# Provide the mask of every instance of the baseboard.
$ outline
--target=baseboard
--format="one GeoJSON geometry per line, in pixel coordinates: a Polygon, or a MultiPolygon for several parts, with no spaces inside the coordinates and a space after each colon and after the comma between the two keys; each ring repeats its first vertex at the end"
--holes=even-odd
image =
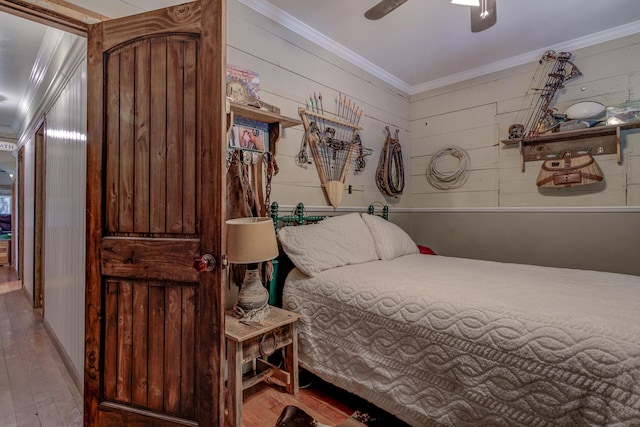
{"type": "Polygon", "coordinates": [[[64,364],[72,379],[78,390],[82,394],[83,392],[83,382],[81,377],[76,373],[72,362],[64,348],[62,344],[58,339],[53,330],[44,317],[42,321],[44,327],[46,331],[50,337],[64,364]]]}
{"type": "Polygon", "coordinates": [[[31,294],[23,284],[22,288],[21,288],[23,293],[28,300],[30,304],[31,307],[33,307],[33,297],[31,294]]]}

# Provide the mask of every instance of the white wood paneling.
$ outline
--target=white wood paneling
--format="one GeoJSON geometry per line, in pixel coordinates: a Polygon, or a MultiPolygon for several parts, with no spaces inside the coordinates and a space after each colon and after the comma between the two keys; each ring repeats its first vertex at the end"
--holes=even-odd
{"type": "Polygon", "coordinates": [[[625,150],[626,156],[623,160],[627,167],[627,206],[640,206],[640,131],[636,130],[626,132],[624,140],[628,148],[625,150]]]}
{"type": "Polygon", "coordinates": [[[634,129],[622,133],[624,134],[623,142],[624,152],[626,156],[640,156],[640,129],[634,129]]]}
{"type": "MultiPolygon", "coordinates": [[[[325,113],[336,112],[336,100],[340,94],[354,101],[364,112],[360,122],[363,145],[374,149],[374,154],[366,158],[367,166],[362,174],[354,176],[352,167],[346,179],[345,186],[352,185],[352,194],[345,193],[341,206],[366,206],[373,201],[382,200],[395,206],[409,206],[409,190],[410,172],[405,171],[407,186],[403,195],[397,199],[385,199],[376,187],[374,178],[379,156],[385,139],[384,126],[389,126],[393,132],[399,128],[405,166],[409,164],[411,147],[409,128],[409,96],[401,92],[336,55],[318,46],[251,9],[236,1],[228,1],[227,62],[231,64],[259,73],[261,99],[280,108],[282,115],[298,118],[298,108],[303,107],[311,94],[322,93],[325,113]]],[[[303,126],[296,127],[286,129],[280,141],[277,161],[281,172],[273,178],[271,200],[284,204],[294,205],[301,201],[310,205],[328,205],[314,165],[307,165],[307,170],[296,166],[295,157],[300,148],[303,136],[303,126]]]]}
{"type": "Polygon", "coordinates": [[[494,169],[486,169],[484,170],[470,170],[467,180],[463,186],[447,190],[442,190],[432,187],[425,176],[421,175],[412,181],[411,190],[411,195],[437,193],[460,193],[467,192],[490,191],[498,192],[498,172],[494,169]]]}
{"type": "Polygon", "coordinates": [[[439,134],[430,135],[422,137],[414,137],[412,132],[412,156],[416,158],[433,155],[439,150],[454,145],[464,146],[469,149],[485,148],[489,146],[497,146],[496,141],[498,134],[498,125],[489,124],[489,125],[468,129],[456,130],[439,134]]]}
{"type": "Polygon", "coordinates": [[[626,163],[628,166],[628,177],[627,175],[628,184],[640,184],[640,156],[630,156],[626,159],[626,163]]]}
{"type": "MultiPolygon", "coordinates": [[[[530,98],[525,96],[534,76],[538,64],[535,62],[416,95],[411,97],[411,124],[412,156],[410,166],[413,181],[411,207],[461,207],[465,202],[472,206],[517,206],[521,207],[552,206],[621,206],[638,204],[636,185],[640,183],[640,162],[637,157],[640,152],[640,131],[625,132],[623,139],[623,165],[618,165],[613,156],[596,156],[606,178],[602,183],[589,186],[557,189],[538,189],[535,182],[541,162],[527,162],[524,174],[520,170],[520,157],[517,149],[505,147],[499,140],[506,138],[509,126],[517,121],[518,117],[527,118],[519,111],[530,106],[530,98]],[[462,187],[444,192],[431,187],[422,176],[431,156],[439,149],[453,145],[461,147],[469,153],[471,160],[469,181],[462,187]]],[[[573,60],[584,75],[569,82],[557,92],[552,106],[561,112],[574,103],[586,100],[597,101],[609,106],[637,99],[640,82],[640,33],[578,50],[573,53],[573,60]]]]}
{"type": "Polygon", "coordinates": [[[628,186],[627,201],[628,205],[633,206],[640,206],[640,184],[630,184],[628,186]]]}
{"type": "Polygon", "coordinates": [[[412,138],[418,138],[439,135],[446,133],[485,127],[493,124],[496,114],[496,103],[489,103],[487,104],[478,105],[465,109],[460,109],[448,112],[443,112],[435,115],[423,117],[420,120],[412,121],[411,126],[412,138]]]}
{"type": "Polygon", "coordinates": [[[23,144],[23,169],[24,182],[22,183],[24,194],[24,210],[21,214],[24,220],[23,252],[24,256],[23,261],[23,275],[22,279],[24,288],[30,295],[33,301],[34,287],[34,262],[35,240],[34,204],[35,200],[35,136],[33,136],[23,144]]]}
{"type": "Polygon", "coordinates": [[[82,378],[84,363],[84,316],[85,248],[86,136],[86,62],[83,62],[46,116],[46,169],[45,266],[44,278],[45,286],[45,319],[59,342],[66,351],[68,360],[72,363],[77,378],[82,378]]]}
{"type": "MultiPolygon", "coordinates": [[[[496,169],[498,162],[499,153],[496,146],[487,147],[473,148],[466,150],[472,160],[469,165],[469,170],[496,169]]],[[[423,156],[413,156],[411,163],[411,171],[413,176],[424,176],[425,173],[434,155],[425,155],[423,156]]],[[[455,172],[459,166],[459,160],[452,156],[443,156],[438,158],[436,167],[440,171],[447,173],[455,172]]]]}

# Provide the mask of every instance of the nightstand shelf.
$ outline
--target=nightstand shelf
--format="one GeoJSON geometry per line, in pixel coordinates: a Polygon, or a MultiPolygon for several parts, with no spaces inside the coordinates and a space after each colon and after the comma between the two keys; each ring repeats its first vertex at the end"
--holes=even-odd
{"type": "Polygon", "coordinates": [[[298,391],[298,357],[297,322],[301,315],[272,306],[269,313],[262,322],[244,322],[228,314],[225,318],[225,334],[228,368],[227,388],[229,397],[226,402],[227,415],[229,425],[241,427],[242,423],[242,392],[264,380],[272,378],[283,384],[287,392],[295,395],[298,391]],[[279,349],[283,349],[284,355],[284,370],[272,365],[265,359],[279,349]],[[256,360],[256,369],[243,377],[242,370],[242,364],[256,360]]]}

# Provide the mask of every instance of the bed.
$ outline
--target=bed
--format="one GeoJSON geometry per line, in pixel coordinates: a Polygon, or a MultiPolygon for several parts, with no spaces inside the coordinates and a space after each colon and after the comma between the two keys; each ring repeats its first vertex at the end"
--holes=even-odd
{"type": "Polygon", "coordinates": [[[299,326],[299,358],[301,366],[325,380],[361,397],[414,426],[441,425],[457,426],[470,425],[525,426],[640,425],[640,276],[494,262],[421,254],[409,236],[393,224],[375,216],[353,213],[323,220],[317,224],[282,228],[278,233],[282,248],[296,267],[287,276],[283,292],[283,308],[303,314],[299,326]]]}

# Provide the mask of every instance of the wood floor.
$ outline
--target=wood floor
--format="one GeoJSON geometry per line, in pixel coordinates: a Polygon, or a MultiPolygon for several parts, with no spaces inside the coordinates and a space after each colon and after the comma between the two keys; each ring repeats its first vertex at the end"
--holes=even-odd
{"type": "Polygon", "coordinates": [[[0,266],[0,294],[7,292],[21,289],[22,285],[18,279],[16,271],[10,266],[0,266]]]}
{"type": "MultiPolygon", "coordinates": [[[[0,294],[0,425],[5,427],[66,426],[82,426],[82,396],[73,382],[49,336],[43,327],[41,310],[33,310],[26,294],[21,290],[12,290],[0,294]]],[[[15,287],[14,283],[3,288],[15,287]]]]}
{"type": "MultiPolygon", "coordinates": [[[[34,427],[38,426],[73,427],[82,425],[82,394],[76,387],[42,323],[42,311],[32,309],[31,304],[11,267],[0,267],[0,427],[34,427]]],[[[342,392],[303,373],[300,378],[302,387],[310,383],[309,387],[301,389],[296,396],[285,393],[283,389],[275,385],[260,384],[244,392],[243,404],[243,427],[272,427],[286,405],[298,406],[321,423],[336,426],[346,421],[358,406],[342,392]]]]}
{"type": "MultiPolygon", "coordinates": [[[[332,426],[337,426],[348,420],[355,410],[357,405],[353,401],[354,397],[315,378],[309,387],[303,388],[295,395],[287,394],[282,387],[261,383],[245,391],[243,397],[243,427],[256,427],[275,426],[277,420],[285,406],[292,405],[299,407],[314,418],[320,423],[332,426]]],[[[311,376],[302,374],[300,383],[304,386],[310,380],[311,376]]]]}

